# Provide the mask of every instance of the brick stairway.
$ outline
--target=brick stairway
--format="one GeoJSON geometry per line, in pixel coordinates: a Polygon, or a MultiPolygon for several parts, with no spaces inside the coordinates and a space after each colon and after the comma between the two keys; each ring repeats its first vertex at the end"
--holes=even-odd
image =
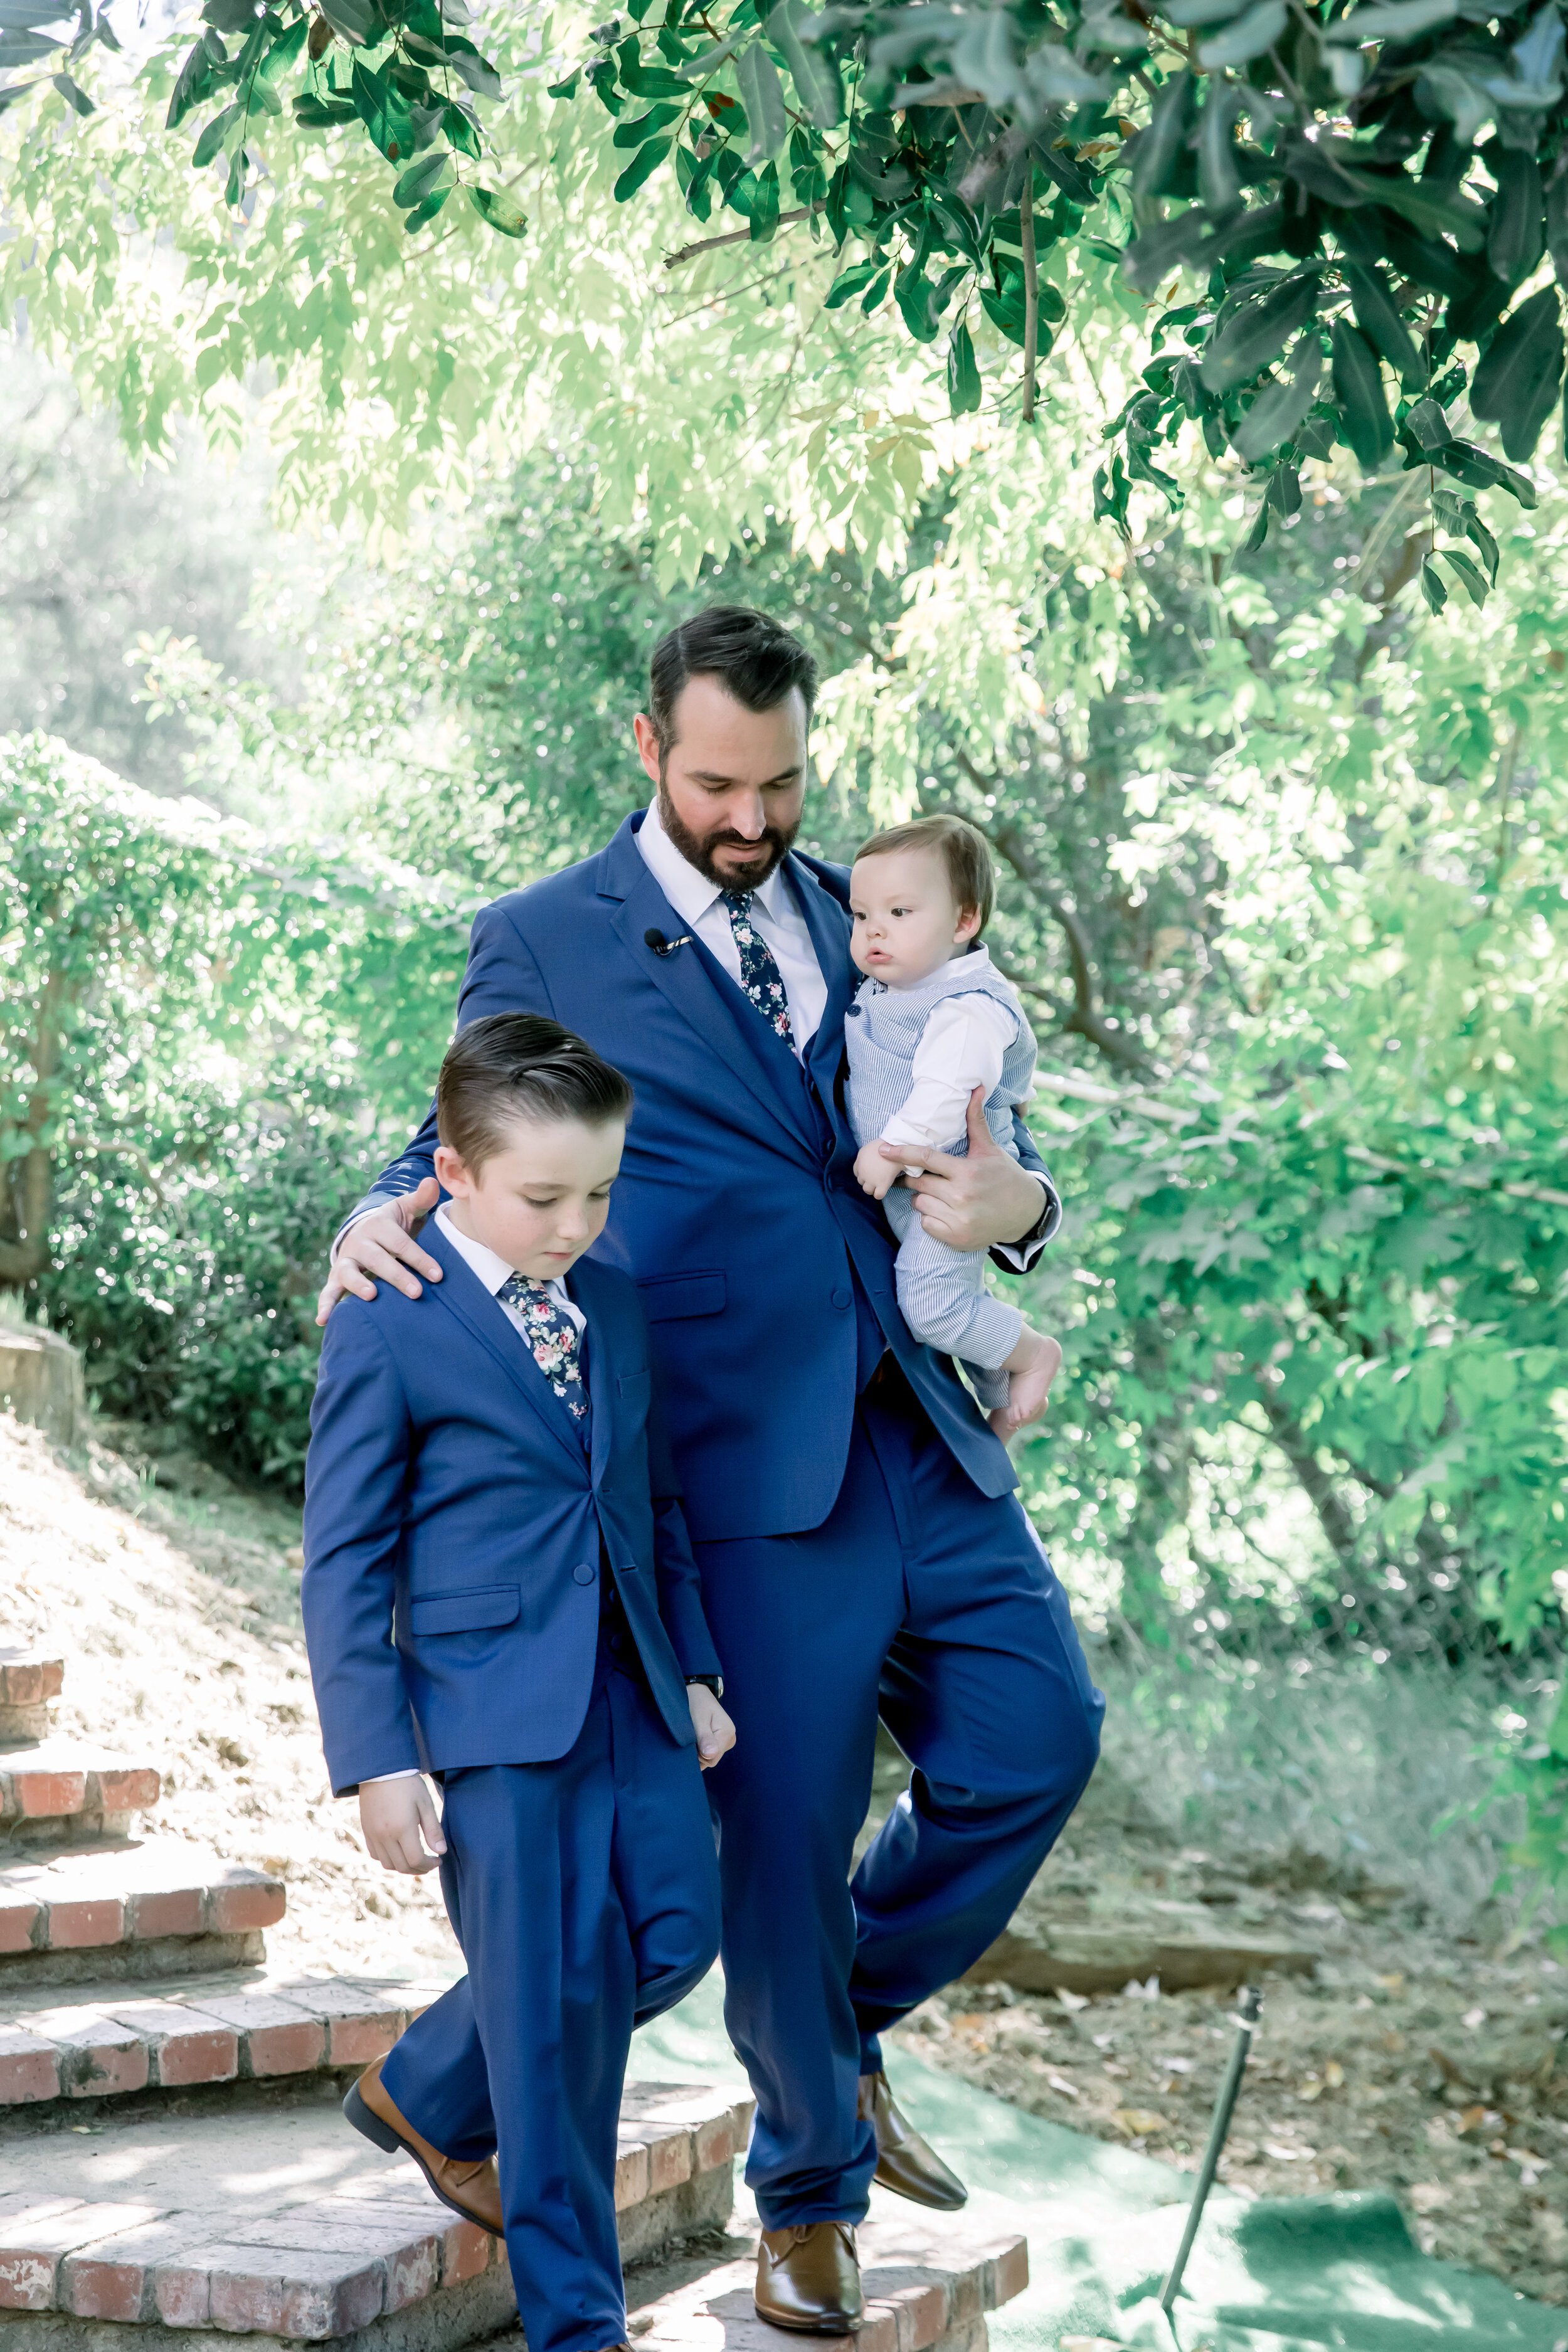
{"type": "MultiPolygon", "coordinates": [[[[348,2128],[337,2110],[343,2088],[444,1988],[431,1984],[268,1973],[262,1936],[286,1906],[282,1884],[178,1840],[136,1834],[137,1818],[158,1802],[156,1770],[53,1735],[47,1714],[63,1684],[61,1659],[0,1648],[0,2352],[215,2351],[238,2335],[257,2345],[342,2340],[367,2352],[444,2352],[494,2337],[522,2352],[504,2250],[435,2200],[410,2159],[386,2157],[348,2128]]],[[[749,2126],[750,2104],[710,2088],[629,2083],[623,2106],[616,2192],[636,2343],[654,2352],[792,2352],[792,2339],[756,2322],[748,2287],[754,2241],[732,2221],[734,2163],[749,2126]]],[[[984,2312],[1020,2290],[1027,2276],[1021,2239],[888,2206],[861,2238],[869,2306],[858,2352],[985,2352],[984,2312]]]]}

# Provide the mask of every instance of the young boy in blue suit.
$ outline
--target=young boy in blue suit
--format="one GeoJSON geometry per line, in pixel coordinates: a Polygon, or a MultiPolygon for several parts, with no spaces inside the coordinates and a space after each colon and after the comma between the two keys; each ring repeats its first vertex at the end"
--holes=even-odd
{"type": "Polygon", "coordinates": [[[303,1609],[326,1756],[335,1793],[357,1792],[368,1849],[390,1869],[437,1867],[468,1971],[348,2094],[344,2113],[380,2147],[411,2153],[446,2203],[505,2238],[530,2352],[609,2352],[627,2333],[613,2199],[619,2103],[631,2031],[678,2001],[711,1966],[720,1938],[717,1859],[700,1776],[733,1742],[677,1487],[650,1388],[646,1319],[630,1277],[582,1255],[605,1227],[632,1098],[622,1076],[553,1021],[518,1013],[476,1021],[454,1042],[439,1074],[437,1174],[448,1197],[425,1238],[445,1270],[435,1316],[389,1289],[334,1318],[323,1349],[307,1469],[303,1609]],[[422,1772],[444,1783],[439,1823],[422,1772]]]}

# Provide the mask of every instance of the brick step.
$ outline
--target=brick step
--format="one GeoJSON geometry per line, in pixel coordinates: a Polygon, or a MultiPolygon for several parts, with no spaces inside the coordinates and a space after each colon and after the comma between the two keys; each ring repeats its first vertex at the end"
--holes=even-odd
{"type": "Polygon", "coordinates": [[[132,1830],[133,1815],[151,1810],[159,1801],[162,1779],[153,1767],[57,1734],[23,1748],[0,1748],[0,1837],[12,1845],[48,1843],[66,1838],[123,1838],[132,1830]]]}
{"type": "MultiPolygon", "coordinates": [[[[1022,2292],[1028,2283],[1028,2251],[1023,2236],[957,2216],[921,2215],[910,2218],[879,2192],[858,2239],[866,2307],[862,2328],[854,2336],[813,2337],[814,2352],[984,2352],[987,2343],[985,2315],[1022,2292]]],[[[754,2310],[755,2239],[742,2256],[698,2272],[695,2259],[679,2266],[676,2284],[650,2282],[664,2290],[629,2312],[631,2337],[638,2352],[783,2352],[798,2339],[759,2320],[754,2310]]]]}
{"type": "MultiPolygon", "coordinates": [[[[384,2157],[344,2124],[332,2095],[300,2108],[263,2107],[135,2123],[86,2142],[60,2133],[5,2144],[8,2158],[26,2148],[28,2187],[0,2197],[0,2340],[14,2352],[102,2352],[117,2326],[155,2326],[157,2346],[210,2347],[237,2333],[304,2342],[352,2338],[378,2352],[447,2352],[515,2324],[515,2304],[503,2249],[435,2200],[409,2158],[384,2157]]],[[[644,2262],[695,2231],[721,2227],[732,2207],[733,2158],[744,2142],[751,2104],[705,2087],[633,2084],[623,2105],[616,2195],[624,2260],[644,2262]]]]}
{"type": "Polygon", "coordinates": [[[50,1703],[58,1696],[63,1685],[64,1661],[43,1647],[26,1644],[0,1644],[0,1743],[42,1739],[48,1728],[50,1703]]]}
{"type": "Polygon", "coordinates": [[[263,1958],[261,1931],[282,1917],[286,1898],[281,1882],[267,1874],[226,1862],[210,1851],[178,1839],[106,1843],[91,1850],[11,1864],[0,1871],[0,2002],[26,1986],[195,1972],[258,1962],[263,1958]]]}
{"type": "Polygon", "coordinates": [[[280,1976],[258,1970],[244,1974],[229,1971],[161,1984],[156,1999],[127,1982],[73,1987],[67,2000],[60,1988],[37,1988],[24,2000],[0,2000],[0,2110],[52,2101],[112,2098],[153,2090],[358,2069],[384,2053],[411,2020],[446,1988],[446,1980],[420,1983],[381,1979],[280,1976]]]}

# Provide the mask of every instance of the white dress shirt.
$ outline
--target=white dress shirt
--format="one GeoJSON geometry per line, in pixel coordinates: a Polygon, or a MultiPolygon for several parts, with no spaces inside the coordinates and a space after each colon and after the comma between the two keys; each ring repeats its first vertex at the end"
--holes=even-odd
{"type": "MultiPolygon", "coordinates": [[[[753,927],[773,954],[784,985],[793,1044],[799,1055],[820,1025],[828,993],[808,926],[782,866],[750,895],[753,927]]],[[[690,864],[664,831],[657,794],[635,836],[641,855],[680,922],[703,943],[739,986],[742,979],[741,957],[720,887],[690,864]]]]}
{"type": "Polygon", "coordinates": [[[964,1135],[969,1098],[977,1086],[989,1097],[1001,1079],[1004,1057],[1017,1030],[1014,1017],[998,1000],[978,993],[940,1000],[931,1010],[912,1058],[913,1087],[907,1099],[882,1129],[882,1140],[918,1150],[935,1150],[964,1135]]]}
{"type": "MultiPolygon", "coordinates": [[[[461,1233],[453,1223],[444,1202],[434,1213],[436,1224],[490,1296],[494,1297],[517,1270],[488,1246],[461,1233]]],[[[548,1279],[543,1285],[552,1301],[568,1316],[581,1336],[586,1325],[584,1312],[568,1295],[561,1277],[548,1279]]],[[[501,1302],[503,1311],[532,1349],[522,1309],[510,1302],[501,1302]]],[[[372,1777],[361,1785],[373,1785],[403,1778],[420,1777],[419,1768],[404,1768],[391,1774],[372,1777]]]]}

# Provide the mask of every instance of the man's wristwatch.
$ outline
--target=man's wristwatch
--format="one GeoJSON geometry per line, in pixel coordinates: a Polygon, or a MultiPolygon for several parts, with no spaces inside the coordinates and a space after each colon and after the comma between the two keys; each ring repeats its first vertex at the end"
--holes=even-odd
{"type": "Polygon", "coordinates": [[[719,1675],[695,1675],[685,1677],[687,1686],[701,1686],[707,1688],[716,1699],[721,1699],[723,1693],[723,1677],[719,1675]]]}

